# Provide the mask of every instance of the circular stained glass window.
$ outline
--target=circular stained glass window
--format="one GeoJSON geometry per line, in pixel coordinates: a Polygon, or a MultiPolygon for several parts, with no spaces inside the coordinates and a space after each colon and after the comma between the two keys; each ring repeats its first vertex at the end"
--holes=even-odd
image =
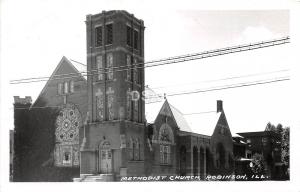
{"type": "Polygon", "coordinates": [[[56,124],[56,130],[55,134],[56,136],[56,140],[60,142],[77,142],[78,139],[79,141],[78,133],[79,135],[79,128],[82,124],[81,116],[79,111],[74,105],[68,104],[67,104],[65,108],[61,109],[58,116],[57,115],[56,124]]]}

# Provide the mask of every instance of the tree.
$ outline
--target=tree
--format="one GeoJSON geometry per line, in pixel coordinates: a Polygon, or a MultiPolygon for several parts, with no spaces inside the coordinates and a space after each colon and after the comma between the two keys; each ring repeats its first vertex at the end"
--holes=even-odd
{"type": "Polygon", "coordinates": [[[288,167],[289,167],[290,153],[289,155],[290,144],[289,146],[290,134],[290,129],[289,127],[285,127],[282,132],[282,141],[281,146],[282,154],[281,159],[284,164],[288,167]]]}
{"type": "Polygon", "coordinates": [[[272,125],[269,121],[266,126],[265,131],[271,131],[276,132],[276,128],[273,124],[272,125]]]}
{"type": "Polygon", "coordinates": [[[255,153],[252,158],[252,161],[250,163],[250,167],[253,173],[258,174],[264,174],[265,172],[265,163],[263,155],[256,153],[255,153]]]}

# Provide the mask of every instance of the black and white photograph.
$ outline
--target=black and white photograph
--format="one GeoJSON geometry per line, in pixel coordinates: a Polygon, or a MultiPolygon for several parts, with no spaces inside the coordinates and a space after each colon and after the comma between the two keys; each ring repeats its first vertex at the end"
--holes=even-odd
{"type": "Polygon", "coordinates": [[[297,159],[299,155],[298,147],[299,121],[297,113],[299,106],[299,70],[297,66],[299,59],[299,26],[296,25],[300,2],[296,1],[267,0],[263,3],[234,1],[230,4],[204,1],[186,1],[90,0],[86,1],[2,0],[0,4],[1,80],[1,191],[39,191],[68,190],[79,191],[100,188],[104,190],[128,190],[133,189],[151,191],[157,188],[184,191],[189,185],[209,190],[242,191],[300,191],[297,159]]]}

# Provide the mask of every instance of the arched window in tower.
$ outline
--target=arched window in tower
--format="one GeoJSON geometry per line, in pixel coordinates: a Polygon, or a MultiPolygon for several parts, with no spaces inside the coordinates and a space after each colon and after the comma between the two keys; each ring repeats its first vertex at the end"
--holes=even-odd
{"type": "Polygon", "coordinates": [[[134,105],[134,121],[138,122],[138,108],[139,100],[135,100],[133,101],[134,105]]]}
{"type": "Polygon", "coordinates": [[[108,80],[112,80],[113,78],[113,55],[112,53],[108,53],[107,56],[107,61],[106,59],[108,71],[107,76],[107,77],[108,80]]]}
{"type": "Polygon", "coordinates": [[[96,58],[97,70],[97,78],[98,80],[102,80],[104,79],[103,66],[103,59],[102,55],[98,55],[96,58]]]}
{"type": "Polygon", "coordinates": [[[127,99],[126,103],[127,113],[127,119],[130,120],[131,120],[131,108],[132,98],[131,89],[129,88],[127,92],[127,99]]]}
{"type": "Polygon", "coordinates": [[[133,45],[134,49],[138,49],[138,39],[139,41],[138,34],[139,34],[137,30],[134,30],[133,39],[133,45]]]}
{"type": "Polygon", "coordinates": [[[134,160],[140,160],[140,146],[139,139],[136,139],[134,143],[135,143],[134,158],[134,160]]]}
{"type": "Polygon", "coordinates": [[[96,100],[97,110],[96,108],[97,114],[97,118],[101,121],[105,120],[104,119],[104,100],[103,91],[102,93],[101,89],[98,89],[97,93],[96,91],[96,100]]]}
{"type": "Polygon", "coordinates": [[[130,159],[135,160],[135,155],[136,151],[135,153],[136,149],[136,144],[133,138],[132,141],[132,158],[130,159]]]}
{"type": "Polygon", "coordinates": [[[172,129],[168,124],[164,123],[161,127],[159,133],[160,152],[160,163],[163,164],[171,164],[171,145],[174,144],[174,137],[172,129]]]}
{"type": "Polygon", "coordinates": [[[55,139],[54,164],[59,167],[66,167],[79,166],[79,155],[78,151],[79,145],[79,129],[82,125],[82,121],[80,113],[78,109],[73,105],[67,104],[59,113],[56,120],[55,139]]]}
{"type": "Polygon", "coordinates": [[[133,81],[136,83],[138,83],[138,70],[137,66],[138,62],[137,64],[137,60],[135,57],[134,61],[134,65],[133,76],[133,81]]]}
{"type": "Polygon", "coordinates": [[[127,80],[130,81],[131,81],[131,56],[129,55],[128,54],[126,58],[127,70],[127,80]]]}
{"type": "Polygon", "coordinates": [[[107,104],[108,116],[108,120],[114,120],[114,113],[113,109],[114,97],[114,92],[111,87],[109,87],[107,93],[107,104]]]}
{"type": "Polygon", "coordinates": [[[129,160],[133,160],[134,155],[132,154],[134,153],[133,150],[133,140],[131,137],[129,140],[129,145],[127,146],[129,146],[127,150],[127,152],[129,160]]]}
{"type": "Polygon", "coordinates": [[[113,42],[113,25],[111,22],[110,24],[106,24],[105,29],[106,29],[105,31],[106,33],[105,32],[106,39],[105,44],[108,45],[112,44],[113,42]]]}
{"type": "Polygon", "coordinates": [[[102,46],[103,42],[102,41],[102,26],[99,26],[95,28],[95,36],[96,40],[95,45],[97,47],[102,46]]]}

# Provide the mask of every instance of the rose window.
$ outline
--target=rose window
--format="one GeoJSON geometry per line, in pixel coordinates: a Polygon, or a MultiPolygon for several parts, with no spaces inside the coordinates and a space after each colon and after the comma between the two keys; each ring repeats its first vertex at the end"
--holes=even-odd
{"type": "Polygon", "coordinates": [[[56,126],[55,135],[56,139],[55,152],[55,166],[65,166],[70,167],[75,166],[79,166],[79,129],[82,125],[81,115],[78,109],[74,105],[68,104],[59,112],[56,121],[56,126]]]}
{"type": "Polygon", "coordinates": [[[79,127],[81,123],[81,120],[79,111],[73,106],[67,105],[67,107],[63,108],[60,112],[58,118],[57,116],[56,125],[56,140],[59,142],[69,141],[70,142],[74,141],[77,139],[78,140],[79,127]]]}

